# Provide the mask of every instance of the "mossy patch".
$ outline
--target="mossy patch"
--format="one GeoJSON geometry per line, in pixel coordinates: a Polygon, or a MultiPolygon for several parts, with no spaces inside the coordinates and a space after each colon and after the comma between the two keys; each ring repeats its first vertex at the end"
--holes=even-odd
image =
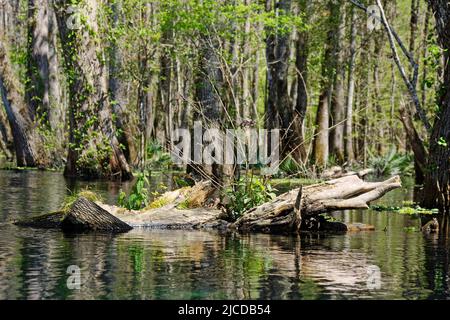
{"type": "Polygon", "coordinates": [[[157,209],[165,206],[170,203],[170,199],[169,199],[166,197],[162,196],[155,200],[146,207],[145,209],[157,209]]]}
{"type": "Polygon", "coordinates": [[[68,212],[73,204],[78,198],[83,197],[93,202],[102,202],[103,200],[101,196],[94,192],[89,190],[84,189],[76,193],[74,193],[66,197],[64,201],[62,206],[61,211],[65,213],[68,212]]]}

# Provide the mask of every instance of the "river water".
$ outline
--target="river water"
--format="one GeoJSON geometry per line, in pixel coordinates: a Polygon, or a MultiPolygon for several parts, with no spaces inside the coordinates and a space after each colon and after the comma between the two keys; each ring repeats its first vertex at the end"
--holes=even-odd
{"type": "MultiPolygon", "coordinates": [[[[96,234],[69,235],[56,230],[38,230],[16,227],[9,222],[18,218],[57,210],[65,196],[72,191],[89,186],[103,195],[106,202],[115,203],[120,188],[128,189],[130,185],[121,186],[112,182],[81,183],[64,179],[60,173],[29,171],[0,171],[0,299],[450,299],[449,256],[450,247],[448,235],[425,235],[417,231],[420,226],[419,218],[387,212],[359,211],[337,212],[334,216],[348,222],[361,222],[375,225],[377,231],[332,235],[312,235],[290,236],[222,234],[206,231],[162,231],[136,230],[116,236],[96,234]],[[81,284],[78,289],[67,285],[69,265],[79,267],[81,284]]],[[[381,202],[386,205],[398,205],[412,198],[411,187],[389,193],[381,202]]],[[[162,182],[170,184],[170,176],[159,176],[152,179],[155,188],[162,182]]]]}

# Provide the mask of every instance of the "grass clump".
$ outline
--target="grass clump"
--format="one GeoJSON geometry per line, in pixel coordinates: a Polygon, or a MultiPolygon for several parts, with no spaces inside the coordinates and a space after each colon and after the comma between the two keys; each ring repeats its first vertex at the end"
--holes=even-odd
{"type": "Polygon", "coordinates": [[[93,202],[103,202],[103,201],[102,197],[98,194],[88,189],[84,189],[77,192],[72,193],[65,198],[62,206],[61,209],[62,212],[67,213],[70,209],[73,204],[78,198],[83,197],[93,202]]]}

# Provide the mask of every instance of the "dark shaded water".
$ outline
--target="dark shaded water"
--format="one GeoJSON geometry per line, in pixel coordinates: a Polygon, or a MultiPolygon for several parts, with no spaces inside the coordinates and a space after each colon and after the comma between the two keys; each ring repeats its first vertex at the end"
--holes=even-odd
{"type": "MultiPolygon", "coordinates": [[[[57,231],[20,228],[10,224],[10,220],[29,215],[43,213],[57,209],[69,190],[82,188],[88,184],[67,182],[60,173],[0,171],[0,299],[263,299],[450,299],[449,258],[450,246],[448,236],[426,235],[415,231],[421,226],[418,218],[392,213],[363,212],[353,211],[333,214],[344,221],[369,223],[376,226],[377,231],[328,236],[320,235],[285,236],[220,234],[206,231],[154,231],[136,230],[117,236],[95,234],[67,235],[57,231]],[[67,288],[67,268],[73,264],[81,268],[81,288],[73,290],[67,288]],[[371,271],[379,267],[381,277],[379,284],[371,271]]],[[[120,186],[114,183],[98,182],[89,184],[93,189],[101,192],[107,202],[114,203],[120,186]]],[[[406,188],[391,193],[382,200],[384,204],[401,205],[402,200],[411,200],[411,191],[406,188]]],[[[155,188],[161,181],[170,182],[170,177],[153,178],[155,188]]]]}

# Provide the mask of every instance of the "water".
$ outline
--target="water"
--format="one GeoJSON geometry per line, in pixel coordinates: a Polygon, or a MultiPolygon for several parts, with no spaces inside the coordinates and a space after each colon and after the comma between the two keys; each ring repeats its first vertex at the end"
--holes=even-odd
{"type": "MultiPolygon", "coordinates": [[[[205,231],[154,231],[136,230],[116,236],[95,234],[68,235],[56,230],[37,230],[17,227],[9,223],[12,219],[56,210],[68,192],[86,187],[86,183],[66,181],[60,173],[0,171],[0,299],[356,299],[446,299],[450,298],[449,283],[449,239],[443,235],[424,235],[413,230],[419,228],[420,222],[417,218],[391,213],[380,213],[368,211],[350,211],[333,214],[344,221],[369,223],[376,226],[377,231],[335,235],[314,235],[288,236],[222,234],[205,231]],[[67,286],[67,268],[72,265],[80,266],[82,283],[80,290],[69,290],[67,286]],[[381,279],[378,283],[376,273],[379,267],[381,279]]],[[[107,202],[114,203],[120,188],[126,189],[131,186],[108,182],[95,182],[91,188],[102,193],[107,202]]],[[[384,204],[397,204],[412,197],[410,188],[392,192],[382,200],[384,204]]],[[[169,175],[152,178],[155,188],[162,182],[171,184],[169,175]]]]}

